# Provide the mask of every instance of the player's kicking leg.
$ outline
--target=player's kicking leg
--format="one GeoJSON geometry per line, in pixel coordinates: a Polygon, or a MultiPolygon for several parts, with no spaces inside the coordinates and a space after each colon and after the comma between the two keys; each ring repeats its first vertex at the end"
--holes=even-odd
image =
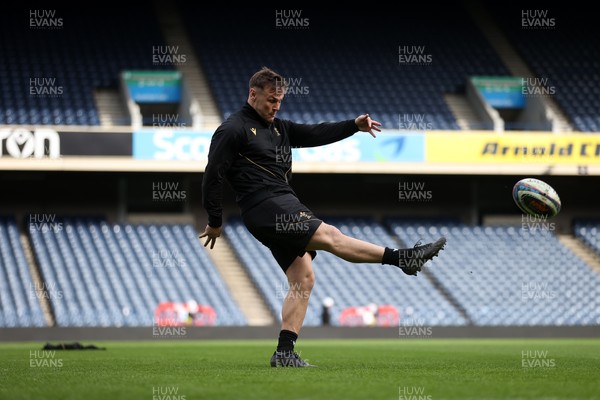
{"type": "Polygon", "coordinates": [[[443,248],[446,242],[446,238],[442,237],[434,242],[423,245],[417,243],[413,248],[399,249],[392,249],[387,247],[383,247],[347,236],[334,226],[322,222],[307,245],[307,250],[324,250],[334,254],[339,257],[350,262],[357,263],[379,263],[393,265],[398,267],[407,274],[416,276],[421,270],[424,264],[436,256],[443,248]]]}

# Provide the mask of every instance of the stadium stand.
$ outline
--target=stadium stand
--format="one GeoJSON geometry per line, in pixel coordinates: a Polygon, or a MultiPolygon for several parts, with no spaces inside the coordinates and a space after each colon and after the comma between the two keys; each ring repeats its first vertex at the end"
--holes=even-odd
{"type": "Polygon", "coordinates": [[[220,276],[202,247],[198,245],[194,228],[189,225],[134,225],[110,224],[103,219],[80,218],[65,218],[59,225],[60,229],[31,229],[31,239],[44,281],[48,286],[60,288],[62,295],[50,297],[58,326],[149,326],[153,324],[153,312],[159,303],[168,301],[184,303],[191,300],[212,306],[217,314],[217,325],[245,325],[245,319],[229,296],[220,276]]]}
{"type": "Polygon", "coordinates": [[[1,95],[0,124],[73,125],[99,125],[100,122],[93,96],[95,88],[117,88],[119,74],[126,69],[173,69],[172,66],[153,62],[152,54],[153,46],[162,46],[164,42],[151,7],[123,8],[116,13],[100,8],[88,13],[69,11],[64,8],[56,10],[44,10],[44,12],[55,11],[54,18],[62,20],[62,25],[53,29],[36,29],[30,26],[29,9],[22,9],[23,18],[16,18],[10,13],[3,13],[0,17],[0,78],[1,95]]]}
{"type": "MultiPolygon", "coordinates": [[[[204,5],[181,2],[180,7],[191,38],[201,59],[223,118],[236,111],[244,102],[247,97],[246,83],[250,75],[265,64],[283,74],[291,85],[279,117],[310,123],[354,118],[359,113],[368,111],[388,129],[399,129],[401,115],[422,115],[427,129],[460,129],[444,100],[445,93],[464,93],[466,78],[471,75],[508,75],[507,69],[459,4],[435,5],[441,8],[434,15],[423,5],[402,5],[402,15],[380,9],[372,29],[355,27],[345,22],[352,20],[361,20],[365,15],[354,15],[349,11],[341,9],[330,15],[326,11],[304,10],[301,18],[309,18],[307,30],[277,29],[275,10],[254,9],[232,10],[226,15],[233,26],[251,26],[252,34],[241,36],[237,31],[230,32],[217,26],[219,19],[205,18],[207,11],[204,5]],[[418,66],[400,62],[399,56],[401,51],[407,54],[418,50],[424,57],[431,56],[431,61],[418,66]]],[[[208,10],[211,15],[218,15],[219,11],[208,10]]]]}
{"type": "Polygon", "coordinates": [[[21,244],[19,230],[14,217],[1,217],[0,222],[0,327],[42,327],[47,325],[38,299],[44,296],[48,288],[37,284],[33,281],[25,255],[21,244]]]}
{"type": "MultiPolygon", "coordinates": [[[[328,253],[321,250],[316,258],[314,264],[316,283],[311,296],[305,322],[306,326],[321,325],[322,302],[327,297],[334,298],[335,304],[330,313],[334,316],[332,324],[339,325],[338,317],[343,308],[363,306],[373,303],[381,305],[388,304],[395,306],[399,310],[401,320],[409,320],[416,323],[432,326],[451,325],[464,325],[468,323],[460,314],[435,287],[430,279],[422,275],[420,280],[405,276],[399,269],[370,264],[351,264],[328,253]]],[[[281,322],[281,305],[288,289],[287,280],[268,249],[251,236],[240,220],[232,219],[225,225],[225,232],[242,263],[274,313],[281,322]]],[[[368,218],[356,218],[346,218],[324,219],[336,226],[344,233],[355,237],[390,246],[397,247],[397,242],[386,231],[383,226],[368,218]]]]}
{"type": "Polygon", "coordinates": [[[598,254],[600,255],[600,220],[576,220],[573,227],[574,235],[581,240],[598,254]]]}
{"type": "Polygon", "coordinates": [[[597,325],[600,320],[600,276],[568,249],[563,246],[549,229],[528,230],[518,226],[469,226],[458,223],[406,222],[390,219],[388,225],[403,244],[408,244],[420,239],[427,241],[444,234],[449,244],[438,264],[429,269],[431,276],[450,294],[476,325],[486,326],[517,325],[597,325]]]}
{"type": "Polygon", "coordinates": [[[597,23],[590,14],[577,7],[568,8],[558,13],[556,9],[543,7],[529,10],[529,7],[511,7],[499,2],[489,2],[488,6],[492,9],[497,21],[513,45],[539,79],[540,84],[544,84],[569,118],[576,129],[585,132],[600,132],[600,75],[597,71],[600,66],[600,49],[597,42],[595,28],[597,23]],[[544,28],[536,25],[540,25],[545,24],[544,28]]]}
{"type": "MultiPolygon", "coordinates": [[[[213,11],[204,4],[179,2],[187,29],[209,81],[223,119],[238,109],[247,97],[246,83],[250,74],[265,64],[283,73],[291,87],[279,117],[310,123],[351,118],[368,111],[387,128],[398,128],[400,115],[423,115],[428,129],[460,129],[444,100],[445,93],[463,93],[467,76],[510,74],[458,1],[439,6],[434,17],[426,5],[403,6],[403,15],[380,12],[371,29],[348,25],[347,20],[365,17],[348,11],[299,10],[309,23],[306,29],[278,29],[275,9],[237,9],[226,15],[232,26],[248,27],[252,35],[221,29],[219,18],[206,18],[213,11]],[[416,65],[399,63],[399,52],[423,51],[432,60],[416,65]]],[[[415,279],[394,268],[368,264],[353,265],[322,251],[314,262],[317,279],[304,325],[321,325],[321,302],[327,297],[335,298],[333,325],[343,308],[373,303],[394,305],[403,318],[427,326],[580,326],[600,324],[600,276],[557,240],[549,230],[530,231],[514,226],[470,226],[453,219],[417,220],[390,218],[381,223],[371,217],[325,218],[351,236],[392,247],[408,247],[446,235],[450,246],[415,279]]],[[[47,327],[41,301],[48,301],[58,327],[152,326],[154,308],[162,301],[186,302],[191,299],[216,308],[218,325],[229,326],[248,324],[203,247],[198,245],[197,232],[193,225],[111,224],[104,218],[61,218],[59,229],[26,227],[42,281],[34,282],[14,217],[0,218],[0,327],[47,327]]],[[[153,64],[152,48],[164,43],[152,7],[139,7],[104,16],[102,9],[88,14],[56,10],[65,23],[59,30],[40,32],[8,13],[0,14],[0,124],[67,125],[100,125],[93,95],[95,88],[117,87],[119,74],[126,69],[172,69],[171,65],[153,64]],[[36,79],[51,79],[40,84],[60,90],[60,95],[32,95],[31,88],[39,83],[36,79]]],[[[600,74],[600,47],[586,29],[523,30],[518,13],[511,13],[499,3],[494,13],[512,43],[538,76],[548,79],[547,84],[557,89],[554,97],[579,131],[600,131],[600,74]]],[[[289,285],[268,249],[252,237],[239,219],[231,218],[224,229],[234,251],[276,318],[281,322],[281,304],[289,285]]],[[[583,219],[574,225],[574,234],[600,254],[600,223],[583,219]]]]}

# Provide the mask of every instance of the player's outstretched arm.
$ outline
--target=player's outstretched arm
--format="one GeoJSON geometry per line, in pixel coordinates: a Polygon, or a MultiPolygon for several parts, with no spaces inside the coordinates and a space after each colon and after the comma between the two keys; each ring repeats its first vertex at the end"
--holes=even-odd
{"type": "Polygon", "coordinates": [[[381,131],[380,126],[382,125],[378,121],[372,120],[368,114],[363,114],[354,119],[336,122],[313,124],[300,124],[289,121],[282,121],[287,127],[289,134],[291,147],[312,147],[325,145],[339,141],[351,136],[358,131],[368,132],[375,138],[375,131],[381,131]]]}

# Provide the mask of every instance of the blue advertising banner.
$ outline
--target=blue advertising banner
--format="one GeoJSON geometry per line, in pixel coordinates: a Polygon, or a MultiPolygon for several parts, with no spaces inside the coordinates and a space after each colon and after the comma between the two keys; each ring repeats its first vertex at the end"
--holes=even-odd
{"type": "MultiPolygon", "coordinates": [[[[294,162],[409,162],[423,162],[425,158],[425,134],[394,131],[382,131],[374,138],[367,133],[359,132],[352,136],[341,141],[320,147],[292,149],[292,158],[294,162]]],[[[176,129],[142,129],[133,132],[133,155],[134,159],[157,160],[188,161],[192,160],[203,161],[207,160],[212,132],[176,129]]]]}

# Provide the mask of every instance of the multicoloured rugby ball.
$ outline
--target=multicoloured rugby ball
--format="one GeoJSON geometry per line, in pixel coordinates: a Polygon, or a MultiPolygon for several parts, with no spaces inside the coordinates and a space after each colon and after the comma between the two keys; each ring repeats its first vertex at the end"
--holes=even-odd
{"type": "Polygon", "coordinates": [[[526,178],[517,182],[513,188],[513,198],[517,206],[525,213],[530,215],[552,217],[556,216],[561,211],[561,201],[556,191],[548,184],[538,179],[532,178],[526,178]]]}

